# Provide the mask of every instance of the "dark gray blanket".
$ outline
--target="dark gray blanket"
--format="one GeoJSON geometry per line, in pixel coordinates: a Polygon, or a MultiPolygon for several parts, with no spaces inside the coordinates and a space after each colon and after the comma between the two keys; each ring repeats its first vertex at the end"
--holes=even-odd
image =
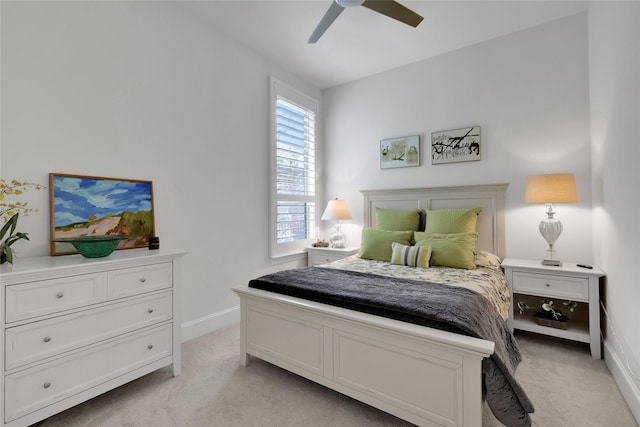
{"type": "Polygon", "coordinates": [[[508,427],[529,427],[532,423],[529,415],[534,409],[532,404],[514,377],[516,368],[521,360],[521,354],[517,344],[502,318],[487,299],[473,291],[463,288],[356,272],[318,267],[310,267],[302,269],[288,270],[268,275],[249,281],[249,287],[266,290],[394,319],[488,340],[495,343],[495,350],[492,356],[483,360],[483,378],[485,398],[495,417],[508,427]]]}

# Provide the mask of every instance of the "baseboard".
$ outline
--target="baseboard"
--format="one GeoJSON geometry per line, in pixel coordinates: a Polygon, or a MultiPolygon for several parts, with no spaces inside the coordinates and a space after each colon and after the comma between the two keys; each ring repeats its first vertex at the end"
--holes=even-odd
{"type": "Polygon", "coordinates": [[[604,358],[605,362],[625,400],[637,422],[640,424],[640,391],[636,385],[634,380],[629,374],[618,355],[607,341],[604,342],[604,358]]]}
{"type": "Polygon", "coordinates": [[[230,325],[236,323],[240,322],[240,306],[236,306],[190,321],[181,324],[181,341],[185,342],[230,325]]]}

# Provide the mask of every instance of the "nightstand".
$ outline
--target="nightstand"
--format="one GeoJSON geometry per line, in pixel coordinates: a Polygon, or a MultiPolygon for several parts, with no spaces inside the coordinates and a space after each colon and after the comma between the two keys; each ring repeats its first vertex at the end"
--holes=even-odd
{"type": "Polygon", "coordinates": [[[571,263],[563,263],[561,267],[549,266],[543,266],[539,260],[524,260],[507,258],[502,263],[511,296],[511,302],[509,310],[508,326],[511,331],[518,329],[562,338],[582,342],[589,343],[593,359],[601,359],[601,354],[599,288],[600,279],[605,274],[598,268],[586,269],[571,263]],[[554,328],[537,324],[532,312],[527,311],[520,316],[516,305],[520,301],[524,301],[531,305],[538,304],[543,300],[547,301],[552,300],[560,307],[563,301],[572,301],[579,302],[575,312],[562,311],[570,317],[566,330],[554,328]]]}
{"type": "Polygon", "coordinates": [[[310,266],[328,263],[334,261],[359,253],[359,248],[355,247],[340,248],[320,247],[308,247],[305,249],[308,253],[308,265],[310,266]]]}

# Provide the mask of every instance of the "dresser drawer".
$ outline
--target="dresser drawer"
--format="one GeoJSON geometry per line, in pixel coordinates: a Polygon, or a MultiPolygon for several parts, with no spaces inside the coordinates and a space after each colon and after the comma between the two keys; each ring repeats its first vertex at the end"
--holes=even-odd
{"type": "Polygon", "coordinates": [[[11,421],[112,379],[163,358],[172,355],[172,325],[168,324],[124,337],[42,365],[6,376],[5,393],[5,422],[11,421]]]}
{"type": "Polygon", "coordinates": [[[140,267],[115,270],[108,272],[108,299],[115,299],[152,291],[172,287],[172,263],[164,263],[140,267]]]}
{"type": "Polygon", "coordinates": [[[588,279],[576,277],[546,274],[541,274],[515,271],[513,274],[513,292],[534,295],[539,295],[547,297],[556,297],[580,301],[588,301],[588,279]]]}
{"type": "Polygon", "coordinates": [[[98,303],[104,301],[104,282],[102,273],[91,274],[6,286],[6,315],[6,323],[18,321],[98,303]]]}
{"type": "Polygon", "coordinates": [[[168,291],[159,294],[127,300],[120,303],[55,318],[44,321],[31,323],[7,329],[5,335],[6,345],[5,360],[6,370],[12,369],[103,340],[143,327],[152,325],[172,318],[172,292],[168,291]]]}

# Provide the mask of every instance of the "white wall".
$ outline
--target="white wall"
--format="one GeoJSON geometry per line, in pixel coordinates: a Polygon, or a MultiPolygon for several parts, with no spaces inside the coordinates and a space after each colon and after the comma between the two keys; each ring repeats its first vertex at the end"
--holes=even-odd
{"type": "Polygon", "coordinates": [[[596,261],[608,275],[604,294],[606,302],[606,326],[605,359],[637,419],[640,420],[640,312],[640,283],[637,266],[639,255],[640,229],[638,225],[638,213],[640,209],[640,172],[638,168],[640,124],[640,2],[594,2],[589,11],[589,31],[590,83],[594,202],[594,249],[596,261]]]}
{"type": "Polygon", "coordinates": [[[559,257],[567,261],[591,263],[592,258],[590,149],[589,126],[587,15],[583,13],[524,31],[502,37],[325,91],[324,96],[326,155],[326,199],[338,196],[345,198],[355,218],[346,230],[352,243],[359,242],[363,204],[359,189],[369,189],[499,183],[509,183],[506,199],[506,250],[509,257],[543,259],[547,245],[536,228],[544,216],[544,206],[524,204],[524,189],[527,175],[560,172],[576,173],[580,203],[573,205],[558,205],[556,217],[562,220],[565,231],[556,244],[559,257]],[[430,165],[430,132],[472,126],[481,125],[481,161],[442,165],[430,165]],[[414,134],[421,135],[422,167],[380,170],[378,149],[380,139],[414,134]]]}
{"type": "MultiPolygon", "coordinates": [[[[190,251],[184,260],[181,296],[186,339],[226,322],[236,320],[237,299],[229,288],[277,268],[296,267],[300,262],[271,266],[268,257],[268,76],[272,74],[319,98],[319,90],[307,86],[187,13],[174,2],[1,2],[2,93],[1,98],[1,176],[47,184],[48,172],[153,180],[156,228],[162,246],[190,251]]],[[[25,194],[31,206],[41,208],[39,213],[20,220],[19,231],[28,232],[32,241],[15,244],[18,257],[48,255],[49,219],[48,192],[25,194]]]]}
{"type": "MultiPolygon", "coordinates": [[[[163,247],[185,248],[182,306],[188,338],[232,319],[237,301],[228,288],[275,269],[300,265],[295,263],[272,266],[268,259],[268,174],[266,158],[268,150],[267,76],[272,74],[318,97],[320,93],[171,4],[144,2],[1,2],[0,175],[46,184],[48,171],[153,180],[157,231],[163,247]]],[[[566,230],[556,245],[562,259],[598,263],[607,273],[608,328],[607,350],[625,392],[639,402],[637,377],[624,364],[635,365],[640,357],[637,307],[639,288],[634,266],[637,258],[638,167],[638,110],[640,69],[637,45],[640,34],[638,3],[605,5],[595,1],[590,11],[587,48],[587,16],[583,14],[487,42],[326,91],[323,98],[326,117],[326,199],[341,196],[348,202],[355,220],[346,226],[351,243],[358,244],[362,213],[361,189],[507,182],[507,256],[542,259],[545,244],[536,229],[544,208],[523,205],[524,183],[529,173],[576,172],[580,204],[558,206],[566,230]],[[429,133],[474,124],[482,126],[482,158],[481,162],[431,166],[429,154],[429,133]],[[422,135],[422,167],[379,171],[379,139],[418,133],[422,135]],[[592,234],[591,183],[593,178],[594,213],[592,234]],[[589,132],[589,94],[591,98],[591,136],[589,132]]],[[[17,244],[18,257],[48,254],[48,194],[27,193],[31,206],[40,207],[40,213],[21,219],[20,230],[30,233],[31,241],[17,244]]]]}

